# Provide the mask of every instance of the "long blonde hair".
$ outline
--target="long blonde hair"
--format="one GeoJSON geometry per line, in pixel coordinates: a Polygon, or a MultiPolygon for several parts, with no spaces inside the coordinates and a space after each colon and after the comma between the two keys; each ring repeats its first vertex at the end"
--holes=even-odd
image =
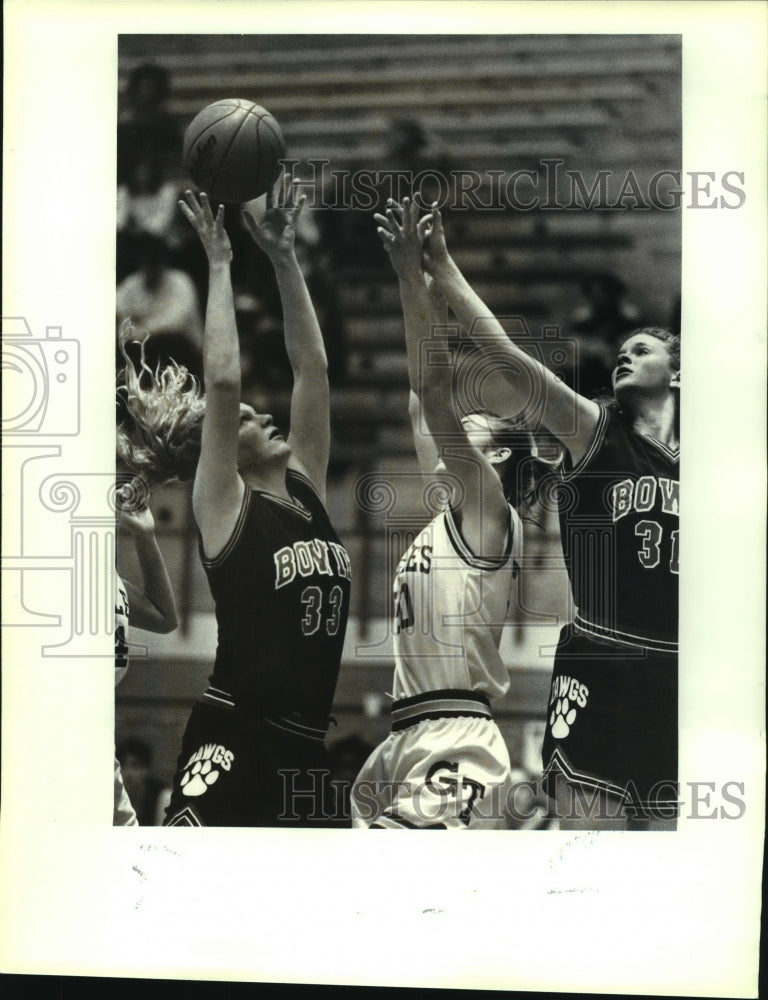
{"type": "Polygon", "coordinates": [[[176,480],[188,480],[194,476],[200,452],[202,421],[205,408],[205,399],[199,381],[183,366],[171,361],[153,371],[147,363],[145,353],[146,333],[136,334],[130,320],[125,320],[120,327],[118,341],[125,365],[118,374],[117,389],[118,403],[124,415],[117,428],[117,456],[133,474],[141,476],[151,487],[176,480]],[[140,348],[139,371],[129,356],[127,349],[128,343],[138,343],[140,348]]]}

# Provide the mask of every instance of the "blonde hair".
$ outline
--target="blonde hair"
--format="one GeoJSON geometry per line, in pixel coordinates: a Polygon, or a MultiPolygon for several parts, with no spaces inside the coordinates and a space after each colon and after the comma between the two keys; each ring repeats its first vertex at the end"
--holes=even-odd
{"type": "Polygon", "coordinates": [[[199,382],[185,367],[173,361],[152,370],[146,362],[145,345],[148,333],[136,334],[130,320],[125,320],[120,327],[118,341],[125,365],[118,374],[117,395],[124,417],[117,426],[117,456],[133,474],[141,476],[150,486],[193,478],[199,457],[205,399],[199,382]],[[128,354],[128,343],[138,343],[140,348],[139,371],[128,354]]]}

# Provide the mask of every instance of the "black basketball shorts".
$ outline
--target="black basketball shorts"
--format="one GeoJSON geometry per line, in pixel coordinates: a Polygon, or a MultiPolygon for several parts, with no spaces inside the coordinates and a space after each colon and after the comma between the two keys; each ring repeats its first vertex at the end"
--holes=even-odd
{"type": "Polygon", "coordinates": [[[310,737],[287,728],[288,720],[259,718],[239,712],[236,708],[211,704],[203,700],[194,707],[185,731],[164,826],[219,826],[230,827],[263,826],[287,828],[320,828],[339,824],[337,804],[331,784],[326,750],[321,737],[310,737]]]}
{"type": "Polygon", "coordinates": [[[561,773],[571,783],[594,789],[603,789],[623,799],[628,812],[642,818],[670,818],[677,815],[678,789],[678,683],[677,654],[656,652],[600,641],[570,628],[563,630],[554,663],[542,754],[547,791],[554,797],[554,776],[561,773]]]}

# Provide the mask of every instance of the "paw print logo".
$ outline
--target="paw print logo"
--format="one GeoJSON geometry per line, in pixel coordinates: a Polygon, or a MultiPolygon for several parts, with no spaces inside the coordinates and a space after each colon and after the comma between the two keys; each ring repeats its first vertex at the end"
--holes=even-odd
{"type": "Polygon", "coordinates": [[[558,698],[555,706],[550,715],[550,723],[552,735],[556,738],[560,739],[565,737],[570,733],[570,728],[576,717],[577,712],[576,708],[571,708],[567,697],[558,698]]]}
{"type": "Polygon", "coordinates": [[[214,770],[210,760],[196,762],[185,770],[180,783],[184,795],[191,797],[196,797],[205,793],[209,787],[217,781],[220,771],[214,770]]]}

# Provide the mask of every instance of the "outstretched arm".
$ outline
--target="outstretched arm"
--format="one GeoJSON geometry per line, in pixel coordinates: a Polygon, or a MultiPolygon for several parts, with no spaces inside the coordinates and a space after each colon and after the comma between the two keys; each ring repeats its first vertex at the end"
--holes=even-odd
{"type": "Polygon", "coordinates": [[[440,212],[435,206],[431,213],[431,224],[425,233],[425,248],[424,265],[436,282],[451,309],[482,350],[493,352],[494,357],[503,359],[502,373],[509,384],[512,406],[522,416],[531,417],[531,410],[540,416],[540,423],[556,437],[570,452],[574,465],[584,455],[592,440],[599,416],[599,405],[572,391],[550,371],[511,341],[501,325],[481,299],[472,289],[447,251],[440,212]]]}
{"type": "Polygon", "coordinates": [[[238,472],[239,425],[241,378],[240,358],[230,271],[232,249],[223,223],[224,209],[221,204],[214,218],[207,195],[201,192],[199,200],[188,190],[180,208],[198,234],[209,261],[209,284],[203,340],[203,367],[206,392],[206,408],[202,428],[201,451],[193,486],[193,508],[206,555],[214,558],[227,542],[235,526],[245,488],[238,472]]]}
{"type": "Polygon", "coordinates": [[[131,534],[139,561],[141,576],[141,587],[124,579],[129,599],[131,624],[147,631],[166,634],[177,628],[177,613],[172,585],[155,535],[154,520],[148,507],[133,509],[127,507],[119,509],[117,522],[131,534]]]}
{"type": "Polygon", "coordinates": [[[296,223],[307,197],[302,195],[296,202],[292,185],[285,180],[283,187],[283,206],[275,206],[272,190],[267,194],[267,210],[261,222],[257,222],[251,214],[243,212],[244,220],[255,242],[267,253],[274,267],[283,310],[285,344],[294,379],[291,400],[289,444],[292,452],[288,465],[306,474],[324,500],[330,444],[330,403],[326,353],[321,331],[305,280],[298,263],[294,246],[296,223]]]}
{"type": "MultiPolygon", "coordinates": [[[[421,401],[417,392],[413,387],[416,381],[412,380],[409,396],[409,415],[411,422],[415,448],[420,468],[424,472],[444,471],[444,463],[440,460],[437,447],[423,416],[421,401]]],[[[425,278],[431,306],[430,331],[438,326],[446,327],[449,323],[447,304],[439,288],[430,276],[426,274],[425,278]]]]}
{"type": "Polygon", "coordinates": [[[434,323],[442,308],[435,293],[431,294],[421,268],[421,244],[417,206],[405,198],[401,209],[396,206],[377,218],[381,224],[379,233],[398,274],[404,315],[412,393],[420,400],[425,419],[435,443],[440,446],[445,467],[462,483],[463,495],[457,502],[462,512],[462,531],[467,543],[476,555],[490,557],[502,554],[509,522],[508,507],[498,475],[482,451],[470,442],[455,411],[452,386],[454,361],[444,322],[434,323]],[[421,345],[427,345],[426,356],[421,345]]]}
{"type": "Polygon", "coordinates": [[[409,383],[409,412],[415,449],[421,472],[432,474],[437,469],[439,460],[437,448],[423,416],[420,395],[419,351],[421,343],[427,340],[434,324],[447,322],[447,311],[443,311],[439,305],[445,301],[430,278],[427,285],[421,265],[421,247],[415,232],[418,207],[406,198],[402,207],[390,199],[386,217],[376,213],[374,217],[379,224],[378,231],[397,276],[404,321],[409,383]],[[403,220],[404,211],[412,219],[408,224],[410,235],[412,230],[413,239],[406,239],[396,229],[403,220]],[[430,295],[430,283],[434,289],[430,295]]]}

